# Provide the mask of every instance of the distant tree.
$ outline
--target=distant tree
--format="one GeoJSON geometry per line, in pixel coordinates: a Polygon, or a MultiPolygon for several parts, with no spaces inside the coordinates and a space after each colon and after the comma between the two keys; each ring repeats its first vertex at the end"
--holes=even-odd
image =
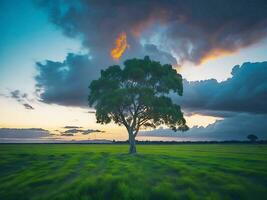
{"type": "Polygon", "coordinates": [[[173,69],[171,65],[162,65],[158,62],[152,61],[147,56],[143,59],[131,59],[124,62],[124,69],[117,65],[111,66],[106,69],[101,71],[101,77],[97,80],[92,81],[89,87],[90,91],[88,99],[89,105],[95,107],[97,123],[106,124],[110,123],[112,121],[119,125],[124,125],[128,132],[130,148],[128,153],[132,154],[136,153],[135,139],[140,129],[150,127],[155,128],[163,124],[166,125],[175,131],[179,130],[184,131],[188,129],[184,118],[179,105],[174,104],[168,96],[170,92],[176,93],[181,96],[183,92],[182,80],[182,76],[173,69]]]}
{"type": "Polygon", "coordinates": [[[247,137],[247,139],[248,139],[252,142],[254,142],[259,139],[258,138],[257,136],[253,134],[249,134],[247,137]]]}

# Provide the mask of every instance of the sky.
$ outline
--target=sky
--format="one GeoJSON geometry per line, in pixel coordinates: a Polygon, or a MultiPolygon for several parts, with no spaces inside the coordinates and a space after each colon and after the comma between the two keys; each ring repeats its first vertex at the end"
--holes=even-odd
{"type": "Polygon", "coordinates": [[[123,65],[124,60],[136,57],[141,58],[147,55],[154,60],[170,64],[183,76],[184,94],[181,98],[170,93],[172,100],[181,106],[190,130],[182,133],[174,133],[166,127],[159,127],[155,130],[142,130],[137,139],[156,140],[246,140],[247,134],[255,134],[261,139],[267,139],[267,127],[265,123],[267,116],[267,2],[263,0],[222,0],[214,1],[210,0],[198,1],[194,0],[182,1],[165,0],[147,1],[88,1],[82,0],[74,1],[52,0],[1,0],[0,5],[0,107],[0,142],[14,141],[18,142],[33,141],[61,141],[103,139],[112,140],[127,140],[127,134],[125,129],[114,124],[102,125],[96,123],[94,109],[87,106],[88,86],[91,81],[99,77],[100,70],[115,64],[123,65]],[[120,47],[120,51],[116,51],[116,47],[120,47]]]}

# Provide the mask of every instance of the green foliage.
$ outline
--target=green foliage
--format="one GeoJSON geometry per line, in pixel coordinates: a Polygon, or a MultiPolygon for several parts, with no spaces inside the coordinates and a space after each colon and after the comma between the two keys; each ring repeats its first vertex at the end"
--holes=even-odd
{"type": "Polygon", "coordinates": [[[15,145],[0,145],[0,200],[43,200],[47,199],[54,200],[100,200],[104,199],[115,200],[119,199],[124,200],[134,199],[147,200],[163,199],[210,200],[248,200],[252,199],[261,200],[267,200],[266,186],[267,182],[267,145],[228,145],[138,145],[140,153],[135,156],[127,156],[127,145],[122,145],[48,144],[35,144],[31,145],[19,144],[15,145]]]}
{"type": "Polygon", "coordinates": [[[97,80],[92,81],[89,87],[90,89],[90,94],[88,98],[89,104],[90,106],[94,106],[96,110],[96,117],[98,123],[106,124],[112,121],[120,125],[124,125],[130,134],[136,135],[141,128],[151,127],[154,128],[160,125],[164,124],[175,130],[187,130],[186,122],[181,111],[180,106],[174,104],[168,96],[171,92],[181,95],[183,92],[182,79],[181,75],[174,70],[171,65],[162,65],[158,62],[150,60],[148,56],[143,59],[133,59],[125,61],[123,70],[117,65],[111,66],[105,70],[101,70],[101,77],[97,80]]]}
{"type": "Polygon", "coordinates": [[[252,142],[254,142],[259,139],[258,138],[257,136],[253,134],[249,134],[247,137],[247,139],[248,139],[252,142]]]}

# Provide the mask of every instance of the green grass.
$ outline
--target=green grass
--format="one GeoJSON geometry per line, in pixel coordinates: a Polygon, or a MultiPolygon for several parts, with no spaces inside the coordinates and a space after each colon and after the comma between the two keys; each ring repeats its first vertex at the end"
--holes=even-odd
{"type": "Polygon", "coordinates": [[[0,196],[1,200],[57,199],[67,199],[74,200],[83,199],[111,199],[117,200],[124,199],[149,199],[154,200],[173,199],[192,200],[199,199],[214,200],[219,199],[226,200],[230,199],[235,200],[244,199],[267,200],[267,145],[215,145],[211,144],[203,145],[137,145],[138,155],[132,156],[127,155],[128,145],[97,145],[57,144],[25,145],[0,145],[0,196]]]}

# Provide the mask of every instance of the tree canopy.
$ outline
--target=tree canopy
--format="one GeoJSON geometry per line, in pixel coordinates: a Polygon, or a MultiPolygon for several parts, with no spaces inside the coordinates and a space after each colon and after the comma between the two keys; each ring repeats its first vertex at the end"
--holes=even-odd
{"type": "Polygon", "coordinates": [[[88,99],[90,106],[94,106],[96,110],[96,115],[97,123],[106,124],[112,121],[119,125],[124,125],[128,131],[130,144],[133,142],[140,129],[149,127],[153,128],[165,124],[173,130],[175,131],[180,130],[184,131],[188,129],[179,105],[174,104],[169,96],[170,92],[176,93],[181,96],[183,93],[182,76],[173,69],[172,66],[167,64],[163,65],[158,62],[150,60],[148,56],[143,59],[132,59],[124,61],[124,68],[122,68],[118,65],[109,66],[106,70],[101,71],[100,79],[92,81],[89,87],[90,91],[88,99]]]}
{"type": "Polygon", "coordinates": [[[249,134],[247,137],[247,139],[248,139],[252,142],[254,142],[259,139],[258,138],[257,136],[253,134],[249,134]]]}

